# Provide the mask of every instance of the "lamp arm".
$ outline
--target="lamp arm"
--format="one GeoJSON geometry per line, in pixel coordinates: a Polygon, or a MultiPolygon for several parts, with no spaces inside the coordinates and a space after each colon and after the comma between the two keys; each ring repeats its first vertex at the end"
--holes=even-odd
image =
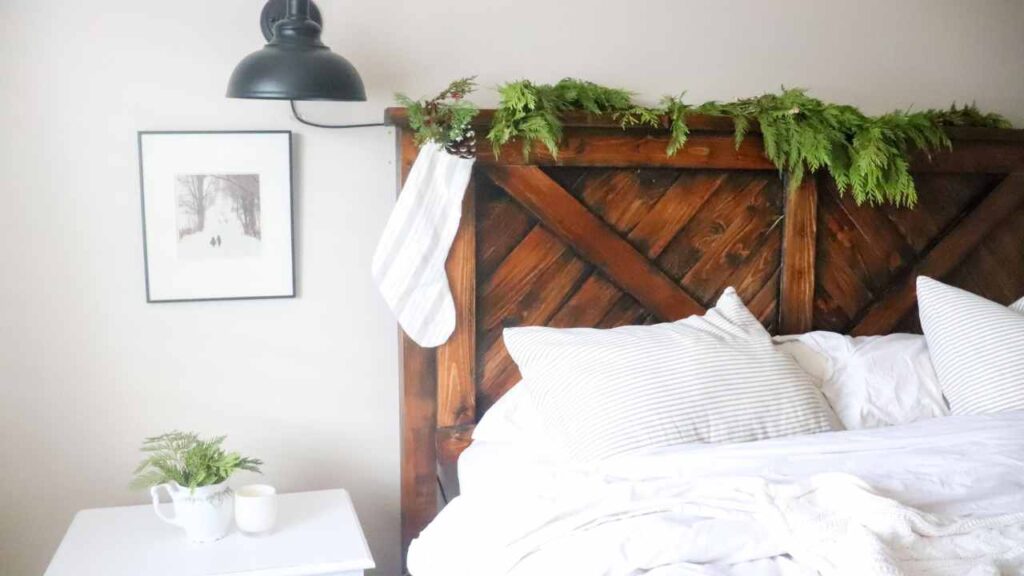
{"type": "Polygon", "coordinates": [[[335,125],[322,124],[309,121],[303,118],[298,111],[295,100],[290,100],[291,109],[294,117],[297,121],[303,124],[315,127],[329,129],[343,129],[350,128],[373,127],[385,126],[385,123],[367,123],[357,124],[335,125]]]}

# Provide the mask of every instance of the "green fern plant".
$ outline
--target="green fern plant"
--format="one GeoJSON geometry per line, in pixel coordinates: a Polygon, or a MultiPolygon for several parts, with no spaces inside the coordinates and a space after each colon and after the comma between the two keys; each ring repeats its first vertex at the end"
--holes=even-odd
{"type": "Polygon", "coordinates": [[[221,448],[226,436],[221,436],[206,440],[200,438],[197,434],[174,431],[166,434],[145,439],[140,450],[147,455],[134,471],[135,476],[131,484],[133,488],[147,488],[172,481],[191,490],[199,487],[218,484],[226,480],[237,471],[242,470],[260,473],[261,460],[241,456],[236,452],[228,452],[221,448]]]}
{"type": "Polygon", "coordinates": [[[401,93],[395,95],[396,101],[407,109],[409,124],[414,133],[414,141],[419,147],[428,142],[433,142],[446,146],[462,140],[471,129],[471,124],[479,111],[476,105],[464,98],[476,89],[475,76],[454,80],[449,86],[433,98],[422,100],[414,100],[401,93]]]}

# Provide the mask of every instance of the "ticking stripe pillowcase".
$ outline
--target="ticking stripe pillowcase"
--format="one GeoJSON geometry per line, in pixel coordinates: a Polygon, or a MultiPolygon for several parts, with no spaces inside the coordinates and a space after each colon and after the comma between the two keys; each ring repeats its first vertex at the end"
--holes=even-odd
{"type": "Polygon", "coordinates": [[[775,349],[769,334],[743,304],[733,288],[728,288],[714,307],[703,316],[693,316],[677,322],[648,326],[627,326],[605,330],[583,328],[563,329],[540,327],[510,328],[504,331],[505,344],[524,377],[524,384],[544,423],[561,437],[571,458],[584,461],[601,459],[641,449],[699,442],[716,443],[748,441],[831,430],[829,408],[809,376],[787,355],[775,349]]]}
{"type": "Polygon", "coordinates": [[[921,275],[916,281],[921,324],[942,389],[953,414],[981,414],[1024,409],[1024,299],[1008,307],[921,275]]]}

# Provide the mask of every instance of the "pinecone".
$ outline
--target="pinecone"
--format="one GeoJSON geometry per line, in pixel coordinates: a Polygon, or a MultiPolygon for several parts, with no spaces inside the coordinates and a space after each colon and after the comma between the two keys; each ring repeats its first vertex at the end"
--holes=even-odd
{"type": "Polygon", "coordinates": [[[471,159],[476,157],[476,140],[475,133],[472,129],[468,129],[461,137],[445,144],[444,149],[450,154],[466,159],[471,159]]]}

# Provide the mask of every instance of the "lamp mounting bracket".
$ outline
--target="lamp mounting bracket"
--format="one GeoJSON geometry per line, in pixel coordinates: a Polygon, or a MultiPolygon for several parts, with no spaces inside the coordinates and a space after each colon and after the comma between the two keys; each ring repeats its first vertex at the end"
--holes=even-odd
{"type": "MultiPolygon", "coordinates": [[[[272,40],[274,25],[279,21],[284,19],[287,13],[287,9],[289,0],[268,0],[262,10],[260,17],[260,24],[262,32],[268,42],[272,40]]],[[[323,22],[320,10],[312,0],[310,0],[310,19],[322,27],[323,22]]]]}

